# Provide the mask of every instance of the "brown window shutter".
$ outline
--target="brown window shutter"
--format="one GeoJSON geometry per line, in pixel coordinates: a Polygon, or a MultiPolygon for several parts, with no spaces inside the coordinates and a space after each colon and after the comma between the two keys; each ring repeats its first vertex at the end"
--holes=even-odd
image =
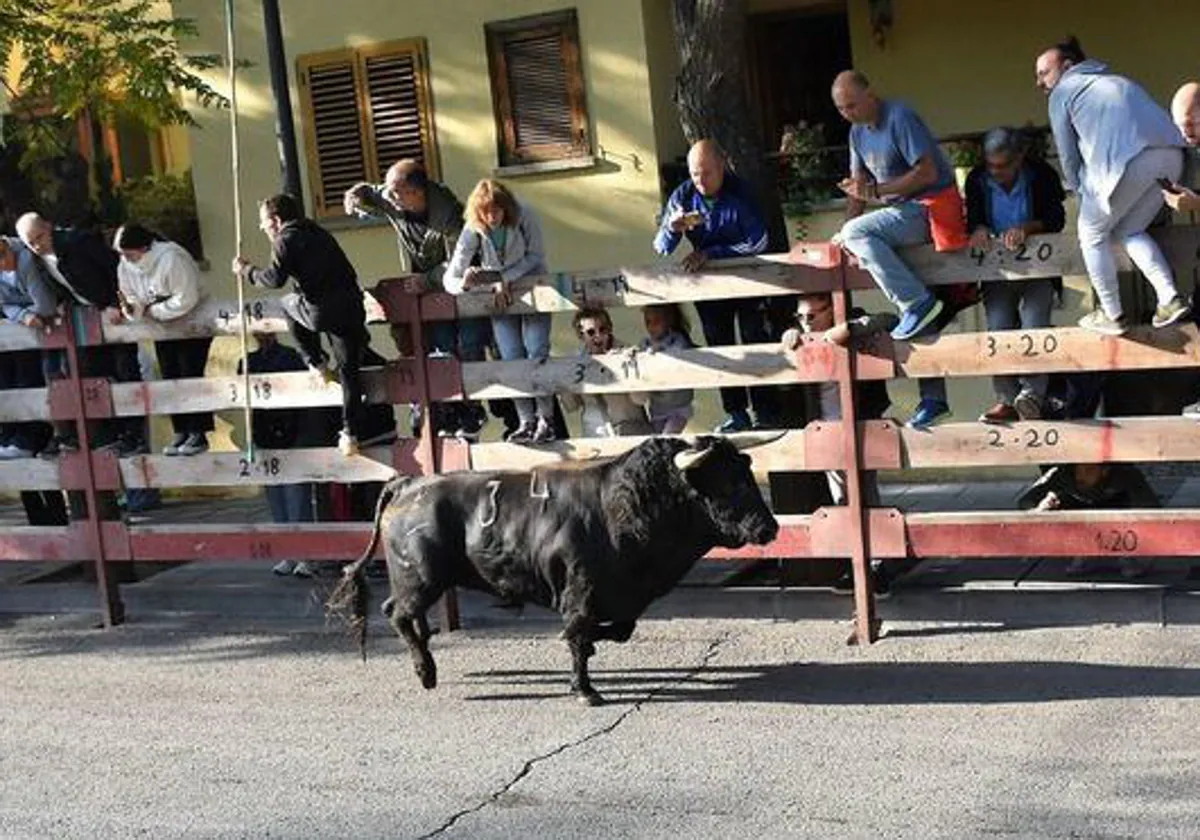
{"type": "Polygon", "coordinates": [[[486,26],[502,164],[545,161],[589,155],[588,121],[579,51],[578,26],[574,9],[562,12],[491,24],[486,26]]]}
{"type": "Polygon", "coordinates": [[[432,179],[440,176],[431,123],[428,80],[425,71],[423,42],[411,42],[403,47],[392,45],[364,49],[361,53],[368,121],[371,128],[368,146],[372,164],[379,177],[397,160],[407,157],[421,161],[432,179]]]}
{"type": "Polygon", "coordinates": [[[343,193],[354,184],[367,179],[369,174],[359,102],[356,65],[351,51],[344,51],[343,57],[322,60],[319,56],[300,61],[310,186],[314,196],[314,215],[321,217],[340,213],[343,193]]]}

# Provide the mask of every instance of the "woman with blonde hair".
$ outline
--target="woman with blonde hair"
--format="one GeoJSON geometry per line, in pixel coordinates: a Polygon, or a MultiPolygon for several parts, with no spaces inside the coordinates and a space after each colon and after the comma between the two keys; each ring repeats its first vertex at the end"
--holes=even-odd
{"type": "MultiPolygon", "coordinates": [[[[467,200],[464,215],[465,224],[443,279],[444,290],[455,295],[468,290],[492,289],[497,311],[502,312],[512,304],[511,283],[523,277],[547,272],[540,224],[531,210],[519,204],[507,187],[493,179],[483,179],[475,186],[467,200]]],[[[545,360],[549,355],[551,316],[545,312],[526,315],[498,314],[492,317],[493,335],[502,360],[545,360]]],[[[506,438],[511,442],[547,443],[554,440],[554,396],[514,399],[520,426],[506,438]]]]}

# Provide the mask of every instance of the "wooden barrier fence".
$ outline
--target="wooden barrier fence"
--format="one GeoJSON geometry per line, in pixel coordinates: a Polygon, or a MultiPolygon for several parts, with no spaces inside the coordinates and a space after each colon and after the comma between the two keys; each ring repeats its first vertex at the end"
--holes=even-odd
{"type": "MultiPolygon", "coordinates": [[[[0,490],[77,490],[86,493],[88,517],[65,527],[15,527],[0,535],[0,560],[95,561],[104,623],[119,623],[123,612],[111,564],[131,561],[271,559],[345,560],[357,555],[369,534],[369,523],[134,525],[97,516],[97,500],[122,488],[266,485],[322,481],[357,482],[467,469],[538,470],[566,460],[589,460],[617,455],[637,444],[638,438],[573,439],[539,447],[435,438],[430,427],[431,402],[574,392],[601,393],[838,381],[843,417],[854,417],[854,381],[898,378],[1200,367],[1200,335],[1190,323],[1161,330],[1138,327],[1122,338],[1103,337],[1072,327],[1007,332],[952,334],[902,344],[886,337],[854,350],[807,339],[793,354],[770,344],[522,362],[461,363],[451,358],[401,358],[364,374],[370,400],[395,404],[416,402],[425,406],[423,434],[346,459],[330,449],[237,452],[174,458],[152,455],[119,458],[107,451],[68,453],[55,460],[0,461],[0,490]]],[[[874,607],[866,572],[871,558],[1117,555],[1193,555],[1200,538],[1200,510],[1030,514],[1021,512],[910,514],[894,509],[864,507],[860,478],[864,470],[1090,462],[1200,461],[1200,428],[1179,416],[1015,423],[1004,427],[958,422],[915,433],[889,420],[811,423],[751,452],[756,473],[843,469],[847,473],[848,504],[781,518],[781,534],[773,545],[712,555],[736,559],[767,557],[849,557],[855,572],[855,628],[860,641],[874,639],[874,607]]],[[[836,247],[824,243],[797,246],[790,254],[717,262],[692,275],[671,266],[549,275],[521,282],[512,312],[569,312],[587,303],[630,308],[656,303],[833,292],[836,317],[845,318],[852,290],[875,288],[868,274],[846,262],[836,247]]],[[[0,420],[82,420],[242,408],[247,397],[241,376],[134,383],[69,378],[44,388],[4,391],[0,420]]],[[[183,323],[107,325],[94,311],[76,310],[71,322],[48,334],[9,324],[0,326],[0,349],[65,348],[76,372],[77,354],[99,344],[239,333],[243,317],[253,331],[282,332],[287,328],[276,301],[260,299],[239,310],[227,303],[206,301],[183,323]]],[[[931,248],[908,249],[904,256],[928,285],[974,281],[1013,281],[1083,273],[1077,244],[1065,236],[1036,236],[1017,252],[935,254],[931,248]]],[[[368,320],[409,325],[418,348],[430,321],[490,315],[490,294],[407,296],[397,281],[384,281],[368,295],[368,320]]],[[[318,385],[307,372],[251,375],[251,405],[263,409],[340,405],[340,385],[318,385]]],[[[1171,227],[1156,233],[1180,278],[1200,269],[1200,227],[1171,227]]]]}

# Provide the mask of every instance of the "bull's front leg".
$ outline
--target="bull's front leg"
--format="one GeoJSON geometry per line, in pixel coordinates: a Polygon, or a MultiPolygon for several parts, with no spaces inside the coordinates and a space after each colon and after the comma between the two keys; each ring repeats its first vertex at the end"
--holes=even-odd
{"type": "Polygon", "coordinates": [[[572,656],[572,667],[571,690],[581,702],[591,706],[598,706],[604,703],[602,696],[592,686],[588,670],[588,659],[596,652],[592,638],[595,628],[593,621],[581,616],[568,621],[564,634],[572,656]]]}

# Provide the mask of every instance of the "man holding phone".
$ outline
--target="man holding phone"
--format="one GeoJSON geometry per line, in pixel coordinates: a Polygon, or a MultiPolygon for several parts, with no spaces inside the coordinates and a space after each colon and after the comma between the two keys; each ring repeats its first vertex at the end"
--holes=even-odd
{"type": "Polygon", "coordinates": [[[1171,110],[1173,119],[1188,145],[1185,155],[1184,173],[1177,183],[1166,179],[1160,180],[1164,201],[1176,212],[1200,212],[1200,195],[1197,191],[1200,186],[1200,82],[1192,81],[1183,85],[1173,96],[1171,110]]]}
{"type": "MultiPolygon", "coordinates": [[[[763,252],[767,248],[768,235],[762,215],[747,185],[727,169],[726,157],[714,139],[701,139],[688,152],[689,179],[673,191],[662,214],[662,222],[654,241],[654,250],[661,255],[672,254],[686,236],[693,249],[682,261],[682,267],[689,272],[698,271],[709,259],[749,256],[763,252]]],[[[761,298],[700,301],[695,304],[708,346],[726,346],[736,344],[735,321],[740,332],[741,343],[759,344],[771,341],[765,319],[765,301],[761,298]]],[[[751,388],[748,399],[746,388],[721,388],[721,398],[727,417],[715,430],[719,434],[743,431],[753,428],[778,428],[781,422],[778,398],[771,388],[751,388]],[[752,422],[747,409],[752,401],[757,420],[752,422]]]]}

